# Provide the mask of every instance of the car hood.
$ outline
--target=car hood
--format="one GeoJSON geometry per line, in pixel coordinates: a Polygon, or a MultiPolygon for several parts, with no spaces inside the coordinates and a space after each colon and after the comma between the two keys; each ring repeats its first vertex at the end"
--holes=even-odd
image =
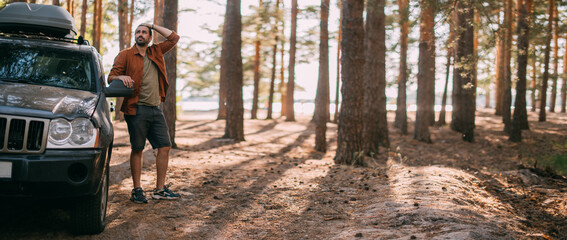
{"type": "Polygon", "coordinates": [[[67,116],[86,115],[91,116],[95,109],[99,96],[91,92],[87,91],[68,89],[55,87],[17,83],[10,83],[2,82],[0,85],[0,107],[10,107],[22,109],[26,109],[44,111],[48,111],[55,115],[63,115],[67,116]]]}

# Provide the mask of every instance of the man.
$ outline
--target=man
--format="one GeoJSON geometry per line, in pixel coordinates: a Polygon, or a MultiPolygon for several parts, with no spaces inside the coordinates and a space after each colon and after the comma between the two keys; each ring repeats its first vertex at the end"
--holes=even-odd
{"type": "Polygon", "coordinates": [[[135,39],[136,44],[132,47],[121,51],[115,59],[112,69],[108,77],[109,82],[118,80],[123,82],[126,87],[135,87],[133,96],[125,98],[121,110],[124,114],[127,123],[131,146],[130,163],[134,189],[132,191],[130,200],[136,203],[148,203],[141,185],[142,154],[147,138],[154,149],[158,149],[156,160],[157,175],[156,186],[151,197],[155,199],[179,199],[180,195],[173,192],[164,184],[167,171],[171,144],[168,129],[162,110],[158,107],[161,102],[165,101],[166,92],[169,85],[166,76],[165,64],[163,55],[174,47],[179,40],[179,36],[171,30],[153,24],[143,23],[136,28],[135,39]],[[152,29],[167,38],[164,42],[149,46],[152,36],[152,29]]]}

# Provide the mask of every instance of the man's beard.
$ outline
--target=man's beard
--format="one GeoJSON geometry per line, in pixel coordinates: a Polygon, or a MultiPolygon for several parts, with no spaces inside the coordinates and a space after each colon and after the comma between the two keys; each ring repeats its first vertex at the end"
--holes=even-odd
{"type": "Polygon", "coordinates": [[[141,47],[148,45],[149,41],[145,41],[145,39],[141,37],[140,37],[136,39],[136,44],[141,47]]]}

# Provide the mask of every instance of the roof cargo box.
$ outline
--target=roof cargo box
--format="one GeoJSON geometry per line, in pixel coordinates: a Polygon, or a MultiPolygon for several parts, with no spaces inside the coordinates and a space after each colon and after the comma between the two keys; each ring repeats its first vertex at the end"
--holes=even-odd
{"type": "Polygon", "coordinates": [[[47,5],[18,2],[14,2],[5,6],[4,8],[0,9],[0,32],[9,33],[31,34],[38,35],[45,35],[55,37],[63,37],[74,38],[77,32],[73,17],[64,8],[53,5],[47,5]]]}

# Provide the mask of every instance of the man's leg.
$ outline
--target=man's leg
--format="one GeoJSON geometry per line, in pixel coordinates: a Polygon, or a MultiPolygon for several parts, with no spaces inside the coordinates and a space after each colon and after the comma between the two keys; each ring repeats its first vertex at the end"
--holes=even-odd
{"type": "Polygon", "coordinates": [[[132,150],[130,156],[130,164],[132,177],[134,188],[138,188],[141,187],[141,178],[142,162],[142,158],[143,150],[132,150]]]}
{"type": "Polygon", "coordinates": [[[167,173],[169,157],[170,146],[166,146],[168,147],[164,147],[158,148],[158,151],[156,159],[157,176],[156,185],[156,189],[160,189],[164,188],[165,182],[165,178],[167,173]]]}

